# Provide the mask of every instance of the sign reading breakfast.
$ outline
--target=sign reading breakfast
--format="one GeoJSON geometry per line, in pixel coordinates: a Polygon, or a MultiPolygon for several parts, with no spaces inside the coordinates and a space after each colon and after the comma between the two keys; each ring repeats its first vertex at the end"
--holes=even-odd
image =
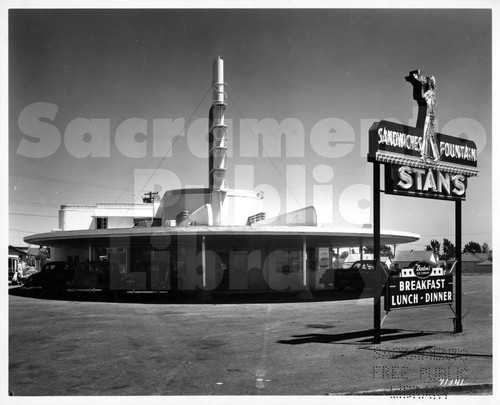
{"type": "Polygon", "coordinates": [[[385,311],[397,308],[441,304],[448,304],[453,303],[453,274],[444,274],[443,268],[439,267],[434,268],[429,264],[425,262],[418,262],[412,268],[402,269],[400,276],[392,277],[389,278],[387,291],[385,299],[385,311]]]}

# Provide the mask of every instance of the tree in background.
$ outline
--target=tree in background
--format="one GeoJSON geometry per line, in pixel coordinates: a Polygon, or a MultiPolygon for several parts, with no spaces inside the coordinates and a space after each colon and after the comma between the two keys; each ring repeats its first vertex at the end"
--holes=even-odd
{"type": "Polygon", "coordinates": [[[479,243],[472,241],[465,245],[463,251],[461,252],[465,253],[469,252],[470,253],[481,253],[482,251],[481,245],[479,243]]]}
{"type": "MultiPolygon", "coordinates": [[[[394,255],[390,246],[386,245],[381,245],[380,248],[380,255],[384,257],[388,257],[393,260],[394,256],[394,255]]],[[[368,245],[364,247],[363,248],[364,253],[369,254],[373,254],[374,252],[374,246],[372,245],[368,245]]]]}
{"type": "Polygon", "coordinates": [[[39,253],[36,258],[40,260],[41,262],[41,268],[50,258],[50,248],[46,247],[41,247],[39,253]]]}
{"type": "MultiPolygon", "coordinates": [[[[438,255],[440,259],[444,260],[448,260],[456,256],[457,249],[451,241],[445,238],[442,245],[436,240],[431,240],[430,244],[426,246],[426,251],[433,251],[438,255]],[[442,246],[442,253],[439,252],[442,246]]],[[[466,253],[467,252],[475,254],[476,253],[490,253],[490,249],[488,243],[483,243],[482,247],[478,242],[471,241],[464,246],[462,253],[466,253]]]]}
{"type": "Polygon", "coordinates": [[[455,257],[456,251],[455,246],[449,240],[445,238],[443,241],[442,248],[443,253],[440,257],[440,259],[444,260],[448,260],[453,257],[455,257]]]}
{"type": "Polygon", "coordinates": [[[37,261],[41,262],[40,263],[40,267],[44,267],[43,266],[49,259],[50,261],[50,248],[48,247],[40,247],[38,250],[37,254],[29,256],[27,261],[29,266],[35,267],[37,261]]]}
{"type": "Polygon", "coordinates": [[[429,246],[428,244],[426,247],[426,251],[432,251],[437,255],[439,256],[440,254],[440,243],[436,240],[432,239],[429,246]]]}

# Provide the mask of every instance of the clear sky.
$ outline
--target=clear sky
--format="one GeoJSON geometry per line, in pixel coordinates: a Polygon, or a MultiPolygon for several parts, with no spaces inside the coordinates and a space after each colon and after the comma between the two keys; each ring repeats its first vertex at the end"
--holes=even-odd
{"type": "MultiPolygon", "coordinates": [[[[225,61],[231,148],[228,181],[230,187],[264,189],[269,211],[278,212],[314,204],[318,209],[320,222],[356,227],[370,221],[372,165],[366,162],[369,126],[377,120],[390,119],[413,125],[415,103],[410,85],[403,78],[411,70],[423,68],[423,74],[436,76],[438,131],[474,140],[479,147],[479,177],[470,179],[463,208],[463,240],[492,244],[492,25],[490,10],[392,9],[236,10],[9,10],[9,244],[24,245],[23,236],[58,228],[58,209],[61,204],[82,205],[104,202],[139,202],[141,193],[173,187],[208,186],[205,120],[210,106],[211,62],[219,54],[225,61]],[[263,151],[257,145],[254,121],[261,121],[263,151]],[[146,133],[127,138],[121,135],[135,125],[146,133]],[[282,146],[271,123],[283,123],[282,146]],[[158,130],[168,120],[180,120],[167,132],[158,130]],[[83,135],[82,129],[92,124],[93,135],[83,135]],[[168,140],[179,134],[171,150],[168,140]],[[140,179],[156,179],[156,186],[140,179]],[[151,177],[156,168],[159,177],[151,177]]],[[[420,233],[422,240],[407,247],[421,249],[433,239],[454,241],[454,206],[452,202],[382,195],[382,228],[420,233]]]]}

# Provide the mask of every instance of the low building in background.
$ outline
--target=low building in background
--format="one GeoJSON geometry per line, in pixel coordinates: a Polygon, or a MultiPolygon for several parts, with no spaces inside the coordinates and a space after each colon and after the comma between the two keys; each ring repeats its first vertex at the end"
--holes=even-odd
{"type": "Polygon", "coordinates": [[[488,253],[475,253],[467,252],[462,254],[462,271],[466,273],[488,273],[492,272],[492,254],[488,253]]]}
{"type": "Polygon", "coordinates": [[[438,255],[434,251],[418,250],[412,250],[406,251],[398,250],[393,261],[393,265],[401,269],[409,266],[413,262],[419,261],[423,261],[428,262],[434,265],[438,265],[439,259],[438,255]]]}

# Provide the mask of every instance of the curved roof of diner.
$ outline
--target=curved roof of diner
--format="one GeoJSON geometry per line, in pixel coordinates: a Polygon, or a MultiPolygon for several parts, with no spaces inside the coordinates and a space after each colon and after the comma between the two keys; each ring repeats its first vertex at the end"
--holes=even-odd
{"type": "MultiPolygon", "coordinates": [[[[149,227],[80,230],[64,231],[56,231],[28,236],[24,238],[26,243],[48,246],[57,246],[94,243],[99,243],[111,238],[115,241],[128,238],[140,238],[156,236],[185,237],[201,236],[218,238],[245,237],[253,239],[283,238],[290,240],[298,238],[306,240],[308,244],[321,246],[344,247],[373,244],[373,230],[369,228],[344,228],[328,226],[285,226],[259,225],[257,226],[197,226],[175,227],[149,227]]],[[[420,235],[408,232],[381,230],[381,244],[400,244],[413,242],[419,240],[420,235]]]]}

